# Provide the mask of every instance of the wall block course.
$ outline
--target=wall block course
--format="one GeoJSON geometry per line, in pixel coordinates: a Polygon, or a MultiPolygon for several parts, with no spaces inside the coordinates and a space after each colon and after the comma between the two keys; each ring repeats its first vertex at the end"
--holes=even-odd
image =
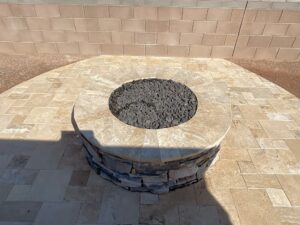
{"type": "Polygon", "coordinates": [[[167,46],[163,45],[146,45],[146,55],[157,56],[167,56],[168,53],[167,46]]]}
{"type": "Polygon", "coordinates": [[[296,3],[272,2],[258,2],[250,1],[245,10],[246,2],[227,2],[199,1],[197,7],[191,0],[189,5],[185,2],[172,0],[173,6],[135,5],[118,5],[112,2],[108,5],[98,3],[92,4],[70,4],[66,3],[60,4],[30,4],[0,3],[0,52],[7,54],[77,54],[88,55],[111,54],[142,55],[196,57],[207,57],[265,59],[284,61],[289,60],[300,60],[300,9],[296,3]]]}
{"type": "Polygon", "coordinates": [[[35,8],[33,4],[10,4],[10,11],[11,11],[13,16],[20,17],[35,17],[36,15],[36,13],[35,8]]]}
{"type": "Polygon", "coordinates": [[[203,36],[203,34],[189,33],[181,33],[180,38],[180,44],[183,45],[201,45],[203,36]]]}
{"type": "Polygon", "coordinates": [[[242,26],[241,27],[240,34],[243,35],[258,35],[263,33],[265,25],[265,23],[259,23],[247,22],[243,22],[242,26]]]}
{"type": "Polygon", "coordinates": [[[79,48],[80,54],[87,55],[99,55],[100,53],[100,46],[99,44],[83,43],[79,43],[79,48]]]}
{"type": "Polygon", "coordinates": [[[236,47],[233,54],[233,57],[240,58],[250,59],[254,58],[255,52],[256,52],[256,48],[246,47],[236,47]]]}
{"type": "Polygon", "coordinates": [[[182,19],[182,8],[174,7],[159,7],[158,10],[158,19],[161,20],[178,20],[182,19]]]}
{"type": "Polygon", "coordinates": [[[207,20],[224,21],[229,21],[231,20],[232,10],[233,9],[221,8],[210,8],[208,9],[207,20]]]}
{"type": "Polygon", "coordinates": [[[168,45],[178,45],[179,43],[179,33],[158,33],[157,36],[157,44],[168,45]]]}
{"type": "Polygon", "coordinates": [[[32,30],[51,30],[51,23],[49,18],[37,18],[33,17],[29,18],[30,17],[26,18],[26,22],[28,26],[29,29],[32,30]]]}
{"type": "Polygon", "coordinates": [[[110,44],[112,40],[112,36],[110,32],[89,32],[89,42],[92,43],[109,44],[110,44]]]}
{"type": "Polygon", "coordinates": [[[272,37],[270,36],[250,36],[249,39],[247,46],[250,47],[268,47],[271,41],[272,37]]]}
{"type": "Polygon", "coordinates": [[[280,48],[257,48],[256,51],[254,58],[257,59],[263,59],[272,60],[276,59],[276,54],[277,56],[278,50],[280,48]]]}
{"type": "Polygon", "coordinates": [[[299,10],[283,10],[282,15],[280,19],[280,22],[283,23],[300,23],[300,14],[299,10]]]}
{"type": "Polygon", "coordinates": [[[217,26],[217,21],[194,21],[194,25],[193,32],[198,33],[215,33],[217,26]]]}
{"type": "Polygon", "coordinates": [[[58,43],[56,44],[58,49],[58,50],[60,54],[79,54],[79,47],[78,43],[58,43]]]}
{"type": "Polygon", "coordinates": [[[99,26],[98,19],[94,18],[75,18],[74,21],[74,23],[76,31],[95,31],[99,30],[99,26]]]}
{"type": "Polygon", "coordinates": [[[134,33],[132,32],[112,32],[112,44],[134,44],[134,33]]]}
{"type": "Polygon", "coordinates": [[[101,54],[108,55],[122,55],[123,53],[123,45],[111,44],[103,44],[100,46],[101,54]]]}
{"type": "Polygon", "coordinates": [[[292,47],[293,44],[296,38],[294,37],[283,37],[275,36],[277,37],[273,37],[270,44],[270,47],[283,47],[285,48],[292,47]]]}
{"type": "Polygon", "coordinates": [[[293,61],[299,59],[300,49],[284,48],[280,48],[277,55],[276,59],[280,60],[289,61],[293,61]]]}
{"type": "Polygon", "coordinates": [[[155,44],[156,42],[156,33],[135,33],[135,43],[138,44],[155,44]]]}
{"type": "Polygon", "coordinates": [[[19,17],[6,17],[2,18],[2,20],[3,25],[7,28],[5,29],[20,30],[28,29],[28,28],[25,18],[19,17]]]}
{"type": "Polygon", "coordinates": [[[115,18],[126,19],[133,18],[133,8],[126,6],[109,6],[109,15],[111,18],[115,18]]]}
{"type": "Polygon", "coordinates": [[[189,20],[173,20],[175,21],[170,21],[170,31],[173,32],[192,32],[193,30],[193,21],[189,20]]]}
{"type": "Polygon", "coordinates": [[[189,46],[168,46],[168,56],[181,57],[185,57],[189,56],[189,46]]]}
{"type": "Polygon", "coordinates": [[[84,16],[87,18],[105,18],[109,17],[109,13],[108,6],[86,5],[85,4],[83,11],[84,9],[84,16]]]}
{"type": "Polygon", "coordinates": [[[145,55],[145,45],[125,45],[123,46],[124,50],[124,55],[133,55],[137,56],[141,55],[145,55]]]}
{"type": "Polygon", "coordinates": [[[263,35],[269,35],[280,36],[285,35],[289,26],[289,24],[284,24],[272,23],[268,23],[270,24],[266,24],[263,32],[263,35]]]}
{"type": "Polygon", "coordinates": [[[226,35],[210,34],[204,34],[202,41],[202,44],[205,45],[216,46],[220,46],[225,44],[226,36],[226,35]]]}
{"type": "Polygon", "coordinates": [[[0,3],[0,17],[8,16],[12,16],[13,15],[11,10],[9,4],[4,3],[0,3]]]}
{"type": "Polygon", "coordinates": [[[138,19],[142,19],[155,20],[157,19],[157,11],[158,11],[156,7],[134,7],[134,18],[138,19]]]}
{"type": "Polygon", "coordinates": [[[3,54],[15,54],[15,50],[12,42],[0,42],[0,53],[3,54]]]}
{"type": "Polygon", "coordinates": [[[210,57],[211,55],[212,47],[210,46],[190,46],[190,55],[188,56],[193,57],[210,57]]]}
{"type": "Polygon", "coordinates": [[[141,32],[145,32],[145,21],[143,20],[130,19],[128,20],[122,20],[122,31],[126,31],[141,32]]]}
{"type": "Polygon", "coordinates": [[[208,9],[204,8],[183,8],[183,20],[206,20],[208,9]]]}
{"type": "Polygon", "coordinates": [[[232,58],[232,54],[233,54],[234,47],[230,46],[215,46],[213,47],[212,48],[211,57],[222,58],[232,58]]]}
{"type": "Polygon", "coordinates": [[[110,18],[108,19],[99,19],[98,22],[99,27],[99,31],[121,31],[121,20],[119,19],[110,18]]]}
{"type": "Polygon", "coordinates": [[[216,33],[223,34],[238,34],[240,26],[240,23],[236,22],[230,22],[218,21],[216,32],[216,33]]]}
{"type": "Polygon", "coordinates": [[[13,43],[14,48],[16,53],[23,54],[35,54],[37,53],[35,47],[34,43],[26,43],[17,42],[13,43]]]}
{"type": "Polygon", "coordinates": [[[35,11],[38,17],[59,17],[61,16],[59,8],[59,6],[57,5],[39,4],[41,5],[35,5],[35,11]]]}
{"type": "Polygon", "coordinates": [[[84,17],[83,5],[59,5],[59,9],[61,17],[72,18],[80,18],[84,17]]]}
{"type": "Polygon", "coordinates": [[[55,43],[37,43],[36,42],[35,47],[38,53],[43,54],[57,54],[58,52],[57,48],[55,43]]]}
{"type": "Polygon", "coordinates": [[[149,32],[165,32],[169,31],[169,27],[170,23],[169,21],[155,20],[150,20],[146,21],[146,31],[149,32]]]}
{"type": "Polygon", "coordinates": [[[71,30],[75,31],[75,27],[74,20],[70,18],[51,18],[52,28],[54,30],[71,30]]]}
{"type": "Polygon", "coordinates": [[[274,23],[278,22],[282,13],[282,10],[258,10],[255,20],[255,22],[259,22],[264,23],[262,22],[269,23],[274,23]]]}

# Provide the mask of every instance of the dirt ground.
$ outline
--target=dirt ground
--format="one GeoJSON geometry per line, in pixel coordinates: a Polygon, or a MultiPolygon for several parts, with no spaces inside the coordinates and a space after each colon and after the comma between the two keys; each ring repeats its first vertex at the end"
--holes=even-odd
{"type": "Polygon", "coordinates": [[[230,61],[243,67],[257,74],[282,87],[291,93],[300,98],[300,62],[276,62],[264,60],[257,60],[235,59],[230,60],[230,61]]]}
{"type": "MultiPolygon", "coordinates": [[[[72,63],[88,57],[72,55],[72,56],[53,55],[25,56],[16,56],[0,55],[0,93],[22,82],[40,74],[58,67],[72,63]]],[[[243,67],[279,85],[298,97],[300,97],[300,62],[275,62],[263,60],[230,59],[230,61],[243,67]]]]}

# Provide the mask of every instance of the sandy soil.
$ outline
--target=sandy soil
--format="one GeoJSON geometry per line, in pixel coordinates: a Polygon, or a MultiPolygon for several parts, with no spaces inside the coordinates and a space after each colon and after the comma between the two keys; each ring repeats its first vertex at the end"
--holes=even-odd
{"type": "Polygon", "coordinates": [[[287,90],[291,93],[300,98],[300,62],[275,62],[264,60],[253,60],[237,59],[233,59],[229,60],[267,79],[272,82],[277,84],[287,90]]]}
{"type": "MultiPolygon", "coordinates": [[[[65,65],[87,58],[86,56],[78,56],[74,55],[70,56],[55,55],[23,56],[16,56],[0,55],[0,93],[22,82],[40,74],[58,67],[65,65]]],[[[300,97],[300,62],[275,62],[263,60],[258,60],[232,59],[231,61],[251,71],[256,73],[269,80],[279,85],[298,97],[300,97]]]]}
{"type": "Polygon", "coordinates": [[[82,56],[68,56],[48,55],[32,56],[10,55],[6,55],[0,54],[0,93],[22,82],[38,75],[45,72],[80,60],[85,58],[82,56]]]}

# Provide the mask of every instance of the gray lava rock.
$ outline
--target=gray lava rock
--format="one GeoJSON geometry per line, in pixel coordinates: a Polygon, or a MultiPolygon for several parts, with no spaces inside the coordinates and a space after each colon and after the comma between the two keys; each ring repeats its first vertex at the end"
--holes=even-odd
{"type": "Polygon", "coordinates": [[[127,124],[137,127],[149,129],[157,129],[175,126],[185,122],[192,118],[196,112],[197,108],[197,99],[195,95],[187,86],[171,80],[155,79],[143,79],[123,84],[112,93],[109,100],[109,107],[111,111],[118,119],[127,124]]]}

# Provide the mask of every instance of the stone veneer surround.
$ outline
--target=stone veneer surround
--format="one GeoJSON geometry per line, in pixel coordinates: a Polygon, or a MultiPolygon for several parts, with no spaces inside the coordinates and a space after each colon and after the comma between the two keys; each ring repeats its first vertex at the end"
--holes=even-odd
{"type": "Polygon", "coordinates": [[[300,46],[300,8],[298,2],[228,1],[152,1],[148,0],[140,1],[84,1],[58,2],[54,0],[40,1],[27,1],[24,5],[17,1],[1,1],[0,6],[0,53],[13,54],[74,54],[91,55],[108,54],[197,57],[243,58],[266,59],[285,61],[299,60],[300,46]]]}
{"type": "Polygon", "coordinates": [[[133,58],[101,56],[85,62],[90,64],[91,75],[83,77],[87,84],[75,102],[72,117],[73,126],[83,141],[87,159],[92,167],[102,176],[125,188],[135,191],[149,191],[155,193],[161,193],[196,182],[202,179],[204,172],[211,163],[219,150],[221,142],[230,128],[231,122],[231,108],[227,85],[212,74],[208,75],[201,66],[201,61],[194,59],[187,60],[182,64],[168,58],[140,57],[137,61],[133,58]],[[109,109],[109,98],[112,92],[118,87],[133,80],[148,79],[151,78],[172,80],[183,84],[190,88],[198,100],[198,106],[195,115],[189,120],[177,126],[159,129],[145,129],[125,124],[115,117],[109,109]]]}

